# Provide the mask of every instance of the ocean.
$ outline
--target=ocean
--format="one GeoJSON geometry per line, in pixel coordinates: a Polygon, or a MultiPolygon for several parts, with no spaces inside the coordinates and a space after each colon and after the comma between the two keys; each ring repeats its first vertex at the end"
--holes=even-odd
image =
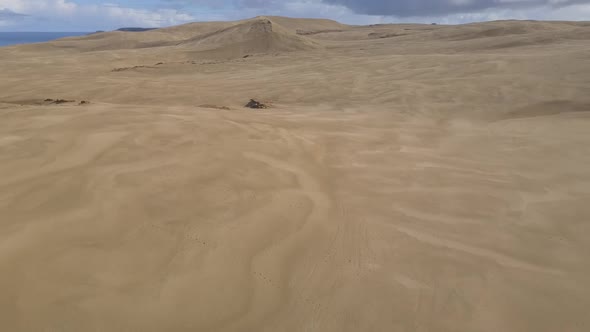
{"type": "Polygon", "coordinates": [[[44,42],[65,37],[78,36],[85,35],[90,32],[0,32],[0,47],[9,45],[33,43],[44,42]]]}

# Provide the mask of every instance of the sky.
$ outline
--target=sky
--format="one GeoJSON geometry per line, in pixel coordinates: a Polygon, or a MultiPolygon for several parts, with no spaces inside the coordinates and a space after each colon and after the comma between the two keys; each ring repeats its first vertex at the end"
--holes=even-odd
{"type": "Polygon", "coordinates": [[[197,21],[234,20],[264,15],[277,15],[295,17],[327,18],[350,24],[366,24],[407,22],[452,24],[505,19],[566,20],[590,20],[590,0],[111,0],[107,1],[89,0],[0,0],[0,31],[86,31],[111,30],[123,27],[162,27],[197,21]]]}

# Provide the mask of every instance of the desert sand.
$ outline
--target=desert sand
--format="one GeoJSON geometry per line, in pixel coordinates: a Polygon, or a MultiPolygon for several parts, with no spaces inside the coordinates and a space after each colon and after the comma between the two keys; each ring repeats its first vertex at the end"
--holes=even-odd
{"type": "Polygon", "coordinates": [[[590,22],[499,21],[456,26],[407,24],[403,25],[348,26],[333,21],[260,17],[245,21],[197,23],[145,32],[108,32],[44,43],[0,48],[0,331],[331,331],[590,331],[590,22]],[[243,108],[251,98],[271,104],[267,110],[243,108]]]}

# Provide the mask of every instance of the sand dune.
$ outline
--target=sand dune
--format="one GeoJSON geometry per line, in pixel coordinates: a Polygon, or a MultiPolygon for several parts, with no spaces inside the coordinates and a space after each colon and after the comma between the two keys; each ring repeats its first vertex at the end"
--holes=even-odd
{"type": "Polygon", "coordinates": [[[344,27],[337,22],[326,20],[299,20],[276,17],[258,17],[253,19],[235,22],[222,22],[194,23],[173,27],[140,32],[117,31],[92,34],[87,36],[66,38],[53,42],[41,44],[20,46],[21,49],[35,51],[69,50],[87,52],[150,48],[162,48],[161,52],[170,52],[169,46],[177,46],[195,51],[219,51],[206,53],[210,57],[216,58],[223,55],[236,57],[249,53],[263,53],[311,49],[319,47],[319,44],[305,37],[297,35],[297,31],[306,28],[322,29],[332,27],[344,27]]]}
{"type": "Polygon", "coordinates": [[[236,22],[196,23],[144,32],[110,32],[37,44],[0,48],[0,330],[21,331],[587,331],[590,325],[590,262],[590,169],[590,39],[588,22],[501,21],[455,26],[419,24],[350,26],[327,20],[260,17],[236,22]],[[252,98],[271,103],[270,109],[253,110],[242,107],[252,98]]]}
{"type": "Polygon", "coordinates": [[[227,28],[207,34],[198,36],[185,41],[179,44],[180,47],[199,51],[207,51],[207,57],[217,57],[221,56],[230,57],[238,57],[250,54],[293,51],[302,50],[309,50],[321,46],[312,40],[295,34],[266,18],[257,18],[252,20],[227,28]]]}

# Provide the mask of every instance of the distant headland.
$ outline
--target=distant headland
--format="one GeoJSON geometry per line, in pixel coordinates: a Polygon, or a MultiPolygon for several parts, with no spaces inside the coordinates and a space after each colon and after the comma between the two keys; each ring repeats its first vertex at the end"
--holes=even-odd
{"type": "Polygon", "coordinates": [[[125,28],[120,28],[115,31],[133,32],[140,32],[154,30],[158,28],[149,28],[131,27],[123,27],[125,28]]]}

